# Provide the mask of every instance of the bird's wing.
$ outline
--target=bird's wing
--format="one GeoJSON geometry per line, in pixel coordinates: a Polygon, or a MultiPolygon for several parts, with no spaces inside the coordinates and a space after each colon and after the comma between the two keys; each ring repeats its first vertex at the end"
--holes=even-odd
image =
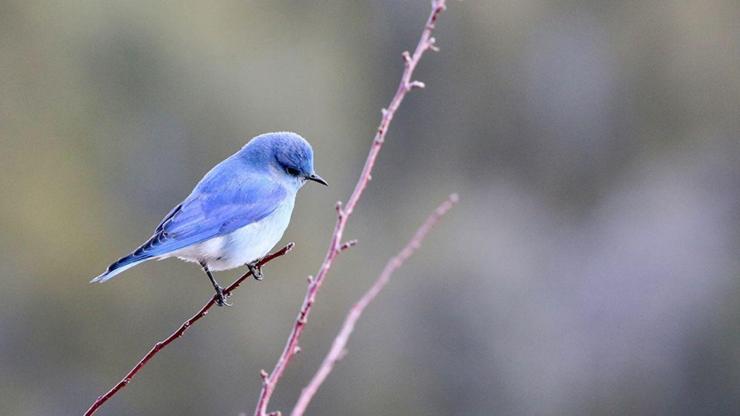
{"type": "Polygon", "coordinates": [[[209,172],[185,200],[170,211],[156,228],[154,234],[142,245],[133,252],[110,265],[106,272],[94,278],[91,282],[105,282],[123,271],[140,263],[213,238],[228,234],[238,229],[267,217],[288,197],[288,191],[282,186],[263,174],[238,172],[231,163],[236,163],[227,159],[209,172]]]}
{"type": "Polygon", "coordinates": [[[273,212],[287,196],[287,192],[283,186],[260,175],[236,178],[224,178],[224,175],[208,175],[183,203],[175,207],[162,221],[157,227],[153,236],[132,254],[155,257],[232,232],[251,223],[261,220],[273,212]]]}

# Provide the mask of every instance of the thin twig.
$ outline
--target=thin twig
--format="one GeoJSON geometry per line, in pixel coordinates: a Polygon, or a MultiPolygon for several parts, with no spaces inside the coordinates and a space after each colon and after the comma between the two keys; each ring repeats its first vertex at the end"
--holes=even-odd
{"type": "Polygon", "coordinates": [[[413,89],[422,87],[423,83],[411,80],[413,73],[424,53],[429,50],[437,50],[434,39],[431,35],[440,13],[446,9],[445,0],[433,0],[431,12],[426,22],[419,41],[412,55],[407,51],[403,53],[404,68],[399,85],[387,108],[382,110],[382,117],[369,151],[366,161],[356,185],[345,206],[338,202],[336,206],[337,218],[329,246],[324,259],[315,277],[309,280],[308,286],[304,299],[283,350],[270,374],[263,370],[262,385],[254,416],[267,416],[268,405],[278,383],[299,347],[298,343],[319,290],[336,257],[343,251],[344,245],[342,238],[347,222],[370,180],[372,171],[383,144],[390,124],[397,110],[407,93],[413,89]]]}
{"type": "Polygon", "coordinates": [[[429,232],[450,209],[458,202],[457,194],[452,194],[435,209],[418,229],[413,236],[398,254],[390,259],[381,273],[373,284],[350,310],[338,334],[334,340],[330,350],[322,362],[318,370],[309,383],[303,390],[295,406],[292,411],[291,416],[302,416],[312,399],[335,365],[339,361],[345,356],[347,344],[357,322],[366,308],[376,297],[389,281],[393,273],[402,266],[405,261],[412,256],[419,247],[429,232]]]}
{"type": "MultiPolygon", "coordinates": [[[[205,316],[217,301],[215,294],[199,311],[186,321],[174,332],[166,338],[161,341],[156,343],[148,353],[144,355],[136,365],[114,386],[106,393],[98,397],[84,414],[84,416],[91,416],[107,401],[123,388],[127,386],[138,372],[157,354],[168,345],[176,339],[182,336],[193,324],[205,316]]],[[[274,259],[283,256],[293,249],[294,243],[291,242],[279,250],[266,256],[258,264],[258,268],[274,259]]],[[[224,289],[224,295],[228,296],[247,278],[252,275],[250,270],[233,283],[224,289]]]]}

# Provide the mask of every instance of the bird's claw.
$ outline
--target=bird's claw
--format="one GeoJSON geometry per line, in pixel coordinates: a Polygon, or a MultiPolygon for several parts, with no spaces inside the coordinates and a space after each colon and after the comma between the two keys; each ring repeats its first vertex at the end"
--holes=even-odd
{"type": "Polygon", "coordinates": [[[253,262],[253,263],[246,264],[249,270],[252,274],[255,280],[260,281],[262,281],[264,278],[261,267],[257,265],[257,262],[253,262]]]}
{"type": "Polygon", "coordinates": [[[219,307],[225,306],[229,307],[233,305],[232,304],[227,302],[226,300],[228,296],[220,286],[216,288],[216,302],[219,307]]]}

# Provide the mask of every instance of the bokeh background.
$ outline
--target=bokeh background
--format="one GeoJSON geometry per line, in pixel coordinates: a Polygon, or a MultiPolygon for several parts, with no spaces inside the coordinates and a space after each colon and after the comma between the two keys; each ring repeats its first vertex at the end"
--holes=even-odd
{"type": "MultiPolygon", "coordinates": [[[[736,0],[667,1],[452,1],[436,32],[442,52],[425,57],[416,75],[428,88],[411,94],[396,116],[371,184],[347,232],[361,244],[341,257],[322,291],[302,343],[303,350],[280,385],[271,409],[288,410],[327,350],[346,312],[437,202],[457,191],[462,200],[367,312],[350,343],[349,354],[327,381],[309,410],[313,415],[731,415],[740,410],[740,5],[736,0]]],[[[429,8],[428,1],[231,1],[209,2],[88,1],[54,2],[2,0],[0,12],[0,415],[75,415],[116,382],[155,341],[170,333],[212,294],[207,280],[195,266],[172,260],[143,264],[105,285],[88,285],[88,280],[145,239],[164,214],[185,196],[206,171],[262,131],[298,131],[314,144],[318,169],[332,187],[307,186],[299,196],[293,220],[283,242],[296,241],[296,252],[269,265],[264,282],[249,281],[233,298],[234,307],[216,310],[147,366],[133,383],[104,407],[100,415],[251,415],[260,385],[258,370],[273,367],[304,293],[306,276],[317,271],[332,230],[335,200],[347,198],[360,170],[380,114],[396,87],[402,66],[400,52],[414,46],[429,8]]],[[[218,273],[221,282],[237,273],[218,273]]]]}

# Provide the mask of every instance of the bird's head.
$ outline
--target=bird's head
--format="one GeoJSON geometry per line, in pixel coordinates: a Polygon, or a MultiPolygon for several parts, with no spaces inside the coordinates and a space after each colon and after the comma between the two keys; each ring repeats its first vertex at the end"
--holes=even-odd
{"type": "Polygon", "coordinates": [[[329,184],[316,173],[313,164],[313,151],[311,146],[304,138],[297,134],[289,132],[276,132],[274,133],[266,133],[255,137],[240,150],[244,156],[261,164],[272,171],[278,176],[301,185],[309,180],[325,185],[329,184]]]}

